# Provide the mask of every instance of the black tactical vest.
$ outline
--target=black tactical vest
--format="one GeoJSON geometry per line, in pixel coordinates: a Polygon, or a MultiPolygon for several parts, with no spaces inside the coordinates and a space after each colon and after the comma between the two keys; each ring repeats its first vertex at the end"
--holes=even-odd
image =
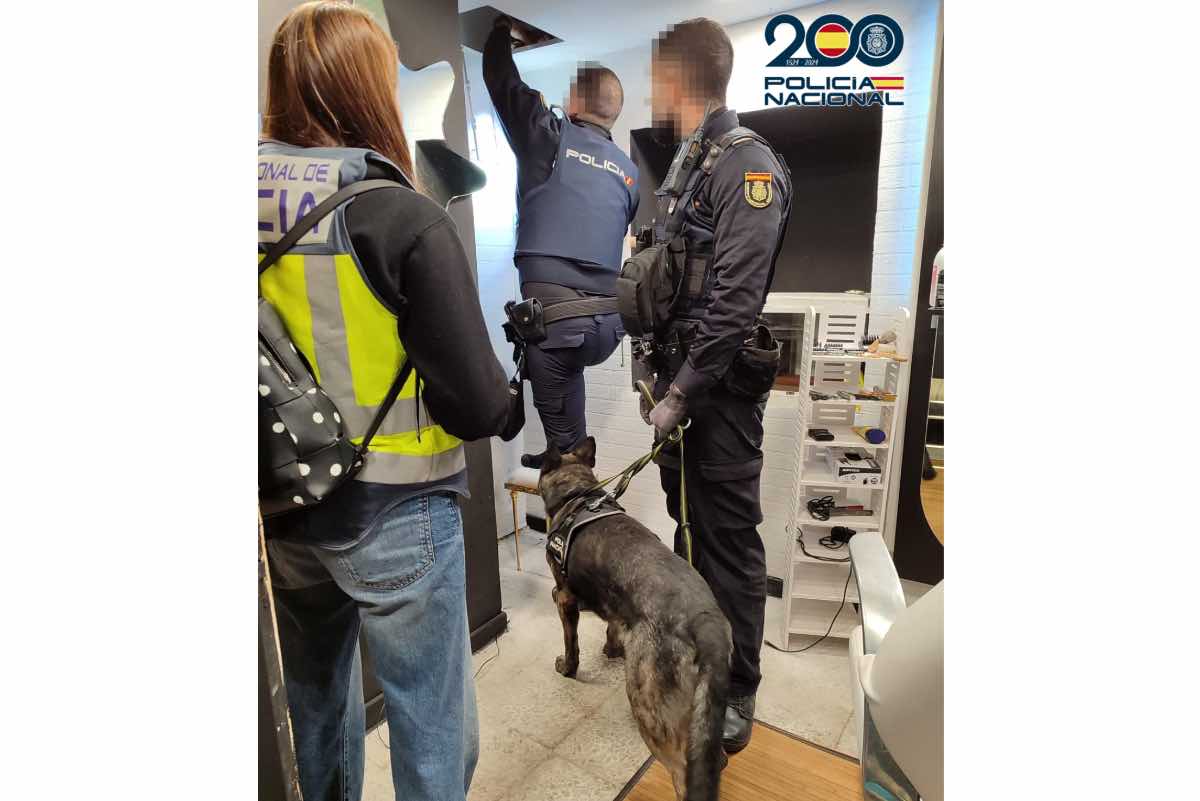
{"type": "MultiPolygon", "coordinates": [[[[680,322],[686,322],[701,313],[708,303],[714,279],[711,267],[713,261],[712,230],[706,230],[707,237],[698,237],[696,227],[685,224],[694,213],[693,201],[724,155],[737,147],[756,141],[769,148],[783,174],[788,174],[786,163],[765,139],[750,129],[738,125],[713,141],[705,140],[691,162],[685,181],[669,172],[659,190],[652,242],[639,242],[640,249],[625,262],[617,282],[618,307],[627,332],[634,337],[643,337],[666,341],[680,322]],[[670,184],[683,187],[676,192],[670,184]]],[[[694,139],[682,143],[673,162],[688,164],[684,150],[695,145],[694,139]]],[[[777,258],[788,216],[784,213],[776,253],[777,258]]]]}

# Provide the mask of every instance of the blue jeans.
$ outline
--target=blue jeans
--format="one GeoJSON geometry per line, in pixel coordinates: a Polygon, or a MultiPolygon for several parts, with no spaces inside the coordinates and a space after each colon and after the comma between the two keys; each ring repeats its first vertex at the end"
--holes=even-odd
{"type": "Polygon", "coordinates": [[[462,520],[454,494],[436,493],[408,499],[380,516],[364,538],[344,550],[271,540],[269,550],[287,692],[303,797],[308,801],[359,801],[363,782],[365,719],[358,639],[364,630],[386,703],[393,783],[397,799],[404,801],[464,801],[478,757],[478,723],[470,659],[462,520]]]}

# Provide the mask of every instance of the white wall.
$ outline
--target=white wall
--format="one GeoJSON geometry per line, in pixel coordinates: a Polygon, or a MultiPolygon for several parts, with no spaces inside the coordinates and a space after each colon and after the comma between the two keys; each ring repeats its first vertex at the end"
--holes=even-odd
{"type": "MultiPolygon", "coordinates": [[[[917,220],[937,22],[938,0],[838,0],[791,11],[806,25],[824,13],[840,13],[853,20],[870,13],[887,13],[899,22],[905,37],[904,51],[886,72],[905,76],[904,105],[884,108],[872,282],[873,327],[898,307],[909,303],[914,256],[918,246],[917,220]]],[[[587,370],[589,432],[598,439],[598,474],[605,476],[627,464],[646,450],[651,442],[631,391],[628,340],[607,363],[587,370]]],[[[767,548],[769,573],[780,576],[786,560],[786,522],[794,461],[795,396],[774,392],[767,410],[762,498],[765,520],[760,529],[767,548]]],[[[767,46],[763,33],[768,16],[726,26],[736,52],[728,98],[730,107],[743,111],[763,109],[763,76],[782,72],[764,67],[782,45],[767,46]]],[[[590,57],[617,72],[625,91],[625,107],[613,130],[615,143],[628,151],[630,130],[650,125],[650,41],[643,46],[590,57]]],[[[657,471],[649,468],[631,484],[623,502],[629,511],[668,542],[674,527],[666,513],[657,471]]],[[[468,69],[475,120],[485,139],[492,130],[501,146],[479,162],[490,172],[490,190],[503,179],[505,142],[493,123],[484,120],[492,111],[479,75],[479,56],[468,50],[468,69]]],[[[512,225],[505,229],[497,206],[492,231],[479,235],[481,292],[486,259],[495,271],[507,270],[516,292],[515,272],[511,265],[512,225]]],[[[551,103],[563,104],[576,64],[567,63],[522,74],[551,103]]],[[[546,441],[530,404],[524,441],[527,450],[540,451],[546,441]]],[[[803,74],[819,79],[826,74],[863,75],[879,72],[853,61],[834,70],[806,69],[803,74]]],[[[504,478],[503,462],[495,461],[498,487],[504,478]]],[[[498,489],[498,503],[508,504],[508,495],[498,489]]],[[[511,201],[515,183],[503,188],[511,201]]],[[[495,300],[484,296],[485,312],[495,300]]],[[[704,14],[703,4],[697,4],[695,14],[704,14]]],[[[541,511],[535,499],[529,510],[541,511]]],[[[476,199],[477,226],[481,216],[476,199]]],[[[501,522],[502,533],[512,529],[501,522]]]]}

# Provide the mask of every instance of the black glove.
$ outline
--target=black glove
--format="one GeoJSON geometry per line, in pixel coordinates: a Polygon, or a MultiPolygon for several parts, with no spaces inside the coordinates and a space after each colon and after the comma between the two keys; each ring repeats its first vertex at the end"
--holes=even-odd
{"type": "Polygon", "coordinates": [[[662,439],[671,434],[684,418],[687,408],[687,397],[672,383],[666,396],[658,402],[649,414],[648,422],[655,427],[657,439],[662,439]]]}

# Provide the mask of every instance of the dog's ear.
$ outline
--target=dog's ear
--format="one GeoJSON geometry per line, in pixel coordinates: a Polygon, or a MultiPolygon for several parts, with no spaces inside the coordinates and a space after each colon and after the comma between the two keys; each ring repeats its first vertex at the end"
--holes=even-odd
{"type": "Polygon", "coordinates": [[[595,459],[596,447],[596,442],[593,436],[588,436],[584,442],[573,451],[573,455],[581,462],[585,464],[589,467],[594,468],[596,463],[595,459]]]}
{"type": "Polygon", "coordinates": [[[562,460],[562,456],[556,444],[552,443],[548,445],[543,457],[542,469],[542,473],[547,473],[556,470],[561,466],[562,460]]]}

